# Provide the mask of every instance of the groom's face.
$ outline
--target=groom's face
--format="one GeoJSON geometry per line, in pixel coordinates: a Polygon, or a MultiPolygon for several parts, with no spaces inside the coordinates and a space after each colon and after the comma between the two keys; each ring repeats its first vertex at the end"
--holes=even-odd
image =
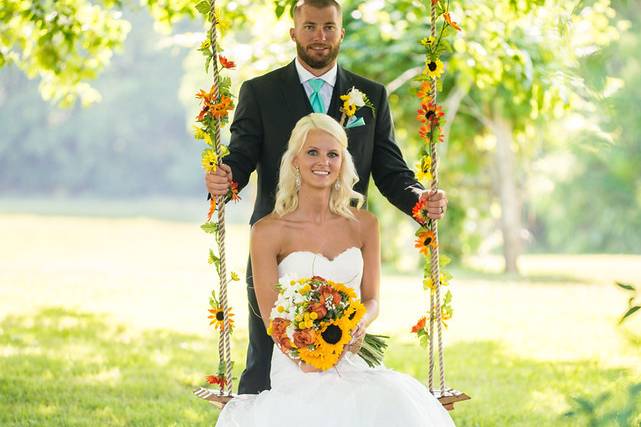
{"type": "Polygon", "coordinates": [[[294,18],[294,28],[290,29],[290,35],[296,44],[298,57],[305,64],[313,69],[325,72],[335,64],[340,48],[340,44],[344,36],[344,30],[342,26],[342,18],[338,10],[332,6],[320,8],[308,5],[304,5],[296,11],[294,18]]]}

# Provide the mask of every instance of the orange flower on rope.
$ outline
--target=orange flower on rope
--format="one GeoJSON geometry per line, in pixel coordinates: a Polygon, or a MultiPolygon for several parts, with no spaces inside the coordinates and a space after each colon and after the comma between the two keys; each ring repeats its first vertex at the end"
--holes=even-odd
{"type": "Polygon", "coordinates": [[[415,242],[415,247],[419,249],[420,253],[427,256],[430,250],[431,249],[435,249],[437,246],[435,235],[432,230],[424,230],[419,233],[415,242]]]}
{"type": "Polygon", "coordinates": [[[431,127],[439,126],[441,119],[444,115],[444,113],[439,105],[433,102],[425,103],[427,102],[422,102],[421,107],[417,112],[417,120],[422,123],[427,124],[431,127]]]}
{"type": "Polygon", "coordinates": [[[207,220],[210,221],[216,209],[216,202],[214,198],[212,197],[210,200],[210,205],[207,217],[207,220]]]}
{"type": "Polygon", "coordinates": [[[238,188],[238,184],[236,181],[232,181],[228,190],[227,197],[232,200],[232,201],[237,202],[241,200],[240,196],[238,195],[239,191],[238,188]]]}
{"type": "Polygon", "coordinates": [[[412,328],[411,331],[413,333],[417,333],[422,330],[424,330],[426,323],[426,316],[422,316],[418,321],[412,328]]]}
{"type": "Polygon", "coordinates": [[[214,96],[215,92],[215,85],[212,85],[212,86],[209,92],[207,92],[202,89],[200,89],[196,96],[197,99],[201,99],[205,104],[210,104],[214,96]]]}
{"type": "Polygon", "coordinates": [[[216,118],[221,119],[227,116],[228,112],[232,110],[234,107],[233,101],[230,97],[223,95],[219,103],[213,104],[210,111],[212,116],[216,118]]]}
{"type": "Polygon", "coordinates": [[[423,81],[421,85],[421,86],[417,92],[417,97],[423,101],[428,102],[430,102],[432,98],[431,97],[432,84],[428,81],[423,81]]]}
{"type": "Polygon", "coordinates": [[[414,206],[412,210],[412,217],[418,222],[423,225],[428,221],[427,199],[420,199],[414,206]]]}
{"type": "Polygon", "coordinates": [[[210,375],[206,376],[206,379],[209,384],[215,385],[219,385],[220,387],[224,387],[227,381],[226,380],[224,376],[225,375],[210,375]]]}
{"type": "Polygon", "coordinates": [[[460,31],[463,29],[454,21],[453,21],[449,13],[450,12],[446,12],[442,14],[446,22],[451,26],[458,31],[460,31]]]}
{"type": "Polygon", "coordinates": [[[196,118],[197,121],[203,121],[205,117],[206,117],[210,110],[212,105],[212,101],[215,94],[215,85],[212,86],[209,92],[207,92],[201,89],[196,95],[196,99],[201,99],[202,103],[202,107],[201,110],[196,118]]]}
{"type": "MultiPolygon", "coordinates": [[[[225,315],[222,307],[218,306],[208,310],[211,315],[207,317],[211,320],[210,325],[214,325],[214,327],[219,329],[220,332],[223,332],[225,327],[225,315]]],[[[233,314],[230,308],[229,313],[229,327],[231,331],[234,327],[233,314]]]]}
{"type": "Polygon", "coordinates": [[[235,68],[236,64],[232,61],[221,55],[219,55],[219,61],[223,68],[227,69],[231,69],[235,68]]]}

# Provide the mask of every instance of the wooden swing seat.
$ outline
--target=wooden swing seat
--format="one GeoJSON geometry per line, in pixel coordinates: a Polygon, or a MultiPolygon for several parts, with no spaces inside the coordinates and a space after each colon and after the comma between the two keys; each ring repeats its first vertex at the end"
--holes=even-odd
{"type": "MultiPolygon", "coordinates": [[[[199,387],[193,390],[193,394],[198,397],[209,402],[220,409],[221,409],[231,400],[236,396],[232,395],[225,395],[213,390],[201,387],[199,387]]],[[[452,389],[448,389],[443,392],[440,390],[434,390],[433,393],[446,410],[451,411],[454,409],[454,403],[471,399],[469,396],[462,392],[452,389]]]]}

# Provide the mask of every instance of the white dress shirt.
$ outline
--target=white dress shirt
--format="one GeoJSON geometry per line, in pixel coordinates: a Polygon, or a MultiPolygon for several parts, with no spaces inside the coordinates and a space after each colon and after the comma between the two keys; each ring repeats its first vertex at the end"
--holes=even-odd
{"type": "Polygon", "coordinates": [[[335,63],[333,67],[324,74],[320,76],[315,76],[303,67],[303,66],[296,57],[295,62],[296,69],[301,83],[302,83],[308,98],[310,97],[313,91],[309,83],[309,80],[320,78],[326,83],[321,88],[319,92],[321,98],[325,109],[324,113],[327,113],[330,104],[334,86],[335,86],[337,75],[337,64],[335,63]]]}

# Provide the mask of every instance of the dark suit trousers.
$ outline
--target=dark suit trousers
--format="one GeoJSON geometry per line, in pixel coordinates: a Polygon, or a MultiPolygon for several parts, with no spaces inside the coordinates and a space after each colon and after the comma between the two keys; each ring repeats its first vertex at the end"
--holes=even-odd
{"type": "Polygon", "coordinates": [[[262,391],[270,389],[270,376],[271,360],[273,348],[273,340],[267,335],[265,327],[261,317],[253,284],[251,264],[248,260],[247,271],[247,291],[249,314],[248,324],[249,332],[249,341],[247,351],[246,366],[240,378],[238,390],[239,394],[257,394],[262,391]]]}

